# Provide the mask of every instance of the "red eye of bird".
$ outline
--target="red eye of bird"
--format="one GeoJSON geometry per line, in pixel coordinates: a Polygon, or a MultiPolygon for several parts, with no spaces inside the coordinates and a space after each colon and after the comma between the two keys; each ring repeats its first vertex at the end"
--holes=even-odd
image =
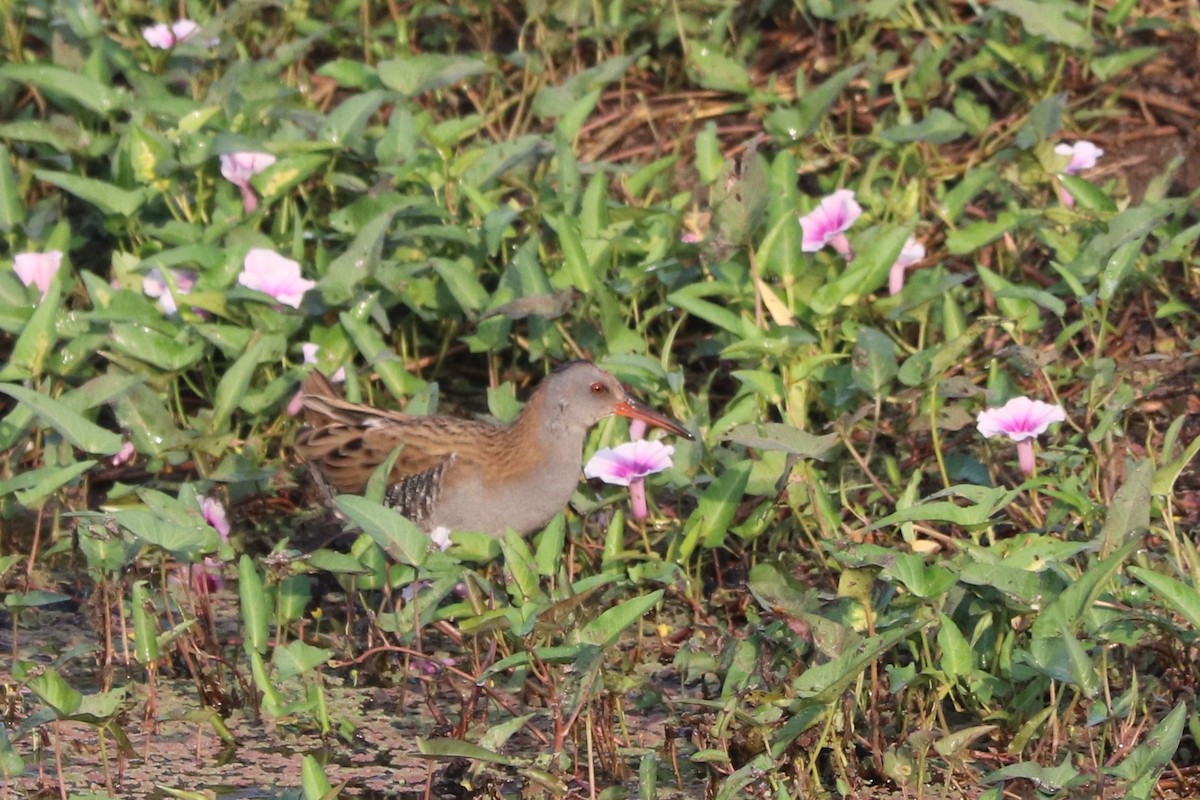
{"type": "Polygon", "coordinates": [[[608,390],[604,384],[598,382],[592,384],[590,388],[593,394],[598,395],[605,394],[608,390]]]}

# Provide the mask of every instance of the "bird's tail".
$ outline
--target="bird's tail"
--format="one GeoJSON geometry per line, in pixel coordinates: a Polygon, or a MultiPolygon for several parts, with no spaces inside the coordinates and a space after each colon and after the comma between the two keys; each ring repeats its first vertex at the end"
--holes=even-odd
{"type": "Polygon", "coordinates": [[[304,416],[305,424],[310,428],[321,428],[333,425],[361,426],[374,424],[395,414],[395,412],[389,412],[349,402],[342,397],[339,391],[325,375],[314,369],[305,379],[302,385],[304,416]]]}

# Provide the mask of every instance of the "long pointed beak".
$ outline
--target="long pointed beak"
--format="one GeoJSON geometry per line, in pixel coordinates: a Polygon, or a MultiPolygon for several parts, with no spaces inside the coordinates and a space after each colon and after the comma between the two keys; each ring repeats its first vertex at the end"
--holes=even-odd
{"type": "Polygon", "coordinates": [[[633,419],[640,420],[650,425],[654,425],[691,440],[696,438],[678,422],[654,410],[634,399],[627,397],[615,405],[614,413],[633,419]]]}

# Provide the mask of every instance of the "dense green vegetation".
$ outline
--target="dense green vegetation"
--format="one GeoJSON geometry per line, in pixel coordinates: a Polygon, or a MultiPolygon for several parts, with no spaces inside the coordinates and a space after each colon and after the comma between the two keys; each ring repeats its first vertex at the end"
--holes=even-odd
{"type": "MultiPolygon", "coordinates": [[[[371,703],[346,712],[328,699],[342,688],[421,695],[403,752],[415,781],[391,755],[393,789],[470,796],[802,797],[832,795],[1141,797],[1186,786],[1197,758],[1198,499],[1200,291],[1190,158],[1197,20],[1170,4],[1065,0],[784,2],[236,3],[225,5],[30,0],[0,11],[0,354],[0,569],[10,632],[0,771],[15,792],[139,794],[153,783],[196,792],[177,771],[143,772],[162,717],[189,718],[209,747],[249,737],[256,726],[322,736],[329,754],[355,747],[371,703]],[[589,357],[700,435],[675,445],[673,466],[648,478],[649,516],[629,515],[626,490],[583,480],[570,509],[529,540],[457,533],[444,551],[378,499],[339,496],[335,522],[293,455],[297,388],[309,369],[344,370],[347,397],[387,407],[514,418],[527,391],[557,362],[589,357]],[[977,416],[1022,397],[1045,404],[1034,411],[977,416]],[[86,634],[68,647],[49,632],[75,619],[86,634]],[[158,705],[167,684],[183,710],[158,705]]],[[[296,749],[293,775],[308,797],[363,791],[362,781],[296,749]]],[[[624,419],[596,427],[587,454],[629,438],[624,419]]],[[[227,766],[238,786],[277,786],[227,766]]]]}

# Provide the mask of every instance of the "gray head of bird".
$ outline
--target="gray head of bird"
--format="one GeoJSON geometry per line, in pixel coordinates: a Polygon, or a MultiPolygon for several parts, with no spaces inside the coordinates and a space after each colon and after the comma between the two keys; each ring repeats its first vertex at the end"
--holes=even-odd
{"type": "Polygon", "coordinates": [[[573,361],[560,366],[545,378],[538,390],[541,402],[546,404],[543,413],[549,414],[555,427],[566,428],[587,429],[603,418],[616,414],[641,421],[690,439],[694,437],[680,423],[648,407],[630,396],[624,387],[613,375],[586,361],[573,361]]]}

